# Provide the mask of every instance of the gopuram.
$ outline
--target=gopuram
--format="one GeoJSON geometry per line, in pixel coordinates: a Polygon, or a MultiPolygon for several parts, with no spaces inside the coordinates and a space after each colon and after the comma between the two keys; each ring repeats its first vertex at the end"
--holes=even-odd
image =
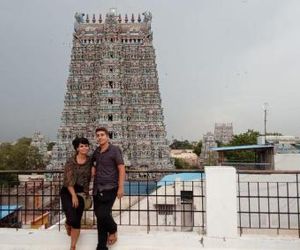
{"type": "Polygon", "coordinates": [[[152,41],[153,37],[151,26],[152,16],[150,12],[146,12],[141,15],[122,16],[117,14],[115,9],[111,9],[105,17],[92,15],[91,16],[80,13],[75,13],[75,19],[72,51],[63,110],[57,136],[57,143],[53,149],[52,161],[50,167],[52,169],[61,169],[68,157],[74,153],[71,143],[76,136],[86,136],[96,147],[95,134],[95,128],[103,126],[108,128],[112,142],[120,147],[123,152],[126,166],[132,169],[164,170],[173,168],[166,139],[166,133],[159,89],[155,52],[152,41]]]}

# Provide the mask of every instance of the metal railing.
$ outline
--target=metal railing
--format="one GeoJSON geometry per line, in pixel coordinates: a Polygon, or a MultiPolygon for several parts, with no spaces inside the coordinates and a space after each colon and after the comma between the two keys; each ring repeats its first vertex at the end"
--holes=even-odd
{"type": "MultiPolygon", "coordinates": [[[[131,170],[126,172],[125,194],[123,198],[119,200],[117,199],[113,207],[113,216],[117,224],[129,226],[145,226],[149,232],[151,227],[173,227],[182,230],[191,230],[198,228],[205,231],[205,184],[203,171],[197,170],[184,171],[170,170],[153,171],[149,170],[131,170]],[[175,180],[182,173],[191,174],[198,174],[197,178],[192,180],[175,180]],[[171,174],[177,174],[177,176],[172,176],[165,181],[159,181],[156,179],[171,174]]],[[[53,225],[57,225],[59,229],[63,223],[64,215],[61,206],[59,191],[62,187],[63,171],[15,171],[0,171],[0,227],[47,228],[53,225]]],[[[96,219],[92,209],[84,212],[82,223],[82,228],[96,228],[96,219]]]]}
{"type": "Polygon", "coordinates": [[[232,166],[236,168],[236,169],[243,170],[263,170],[270,169],[272,165],[271,163],[267,163],[249,162],[238,162],[226,161],[219,164],[222,166],[232,166]]]}
{"type": "Polygon", "coordinates": [[[300,239],[300,186],[299,180],[300,176],[300,171],[269,171],[239,170],[237,174],[238,184],[237,182],[238,194],[238,226],[240,230],[240,234],[249,229],[254,230],[262,229],[267,230],[275,230],[279,235],[282,230],[287,231],[287,230],[297,232],[300,239]]]}

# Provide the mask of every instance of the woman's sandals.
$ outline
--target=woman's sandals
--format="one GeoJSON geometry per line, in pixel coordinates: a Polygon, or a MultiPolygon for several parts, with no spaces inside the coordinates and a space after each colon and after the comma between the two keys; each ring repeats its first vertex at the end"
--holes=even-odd
{"type": "Polygon", "coordinates": [[[113,245],[117,240],[117,233],[113,233],[115,234],[109,234],[108,236],[108,240],[107,241],[108,245],[113,245]]]}

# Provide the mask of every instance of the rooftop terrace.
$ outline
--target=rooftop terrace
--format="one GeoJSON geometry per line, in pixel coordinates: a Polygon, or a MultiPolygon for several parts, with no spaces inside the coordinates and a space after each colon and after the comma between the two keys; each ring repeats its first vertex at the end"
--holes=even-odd
{"type": "MultiPolygon", "coordinates": [[[[119,241],[110,249],[114,250],[175,249],[278,249],[287,250],[300,249],[300,171],[237,171],[234,167],[220,167],[206,167],[205,172],[200,170],[190,171],[176,171],[159,182],[147,179],[140,182],[128,180],[128,185],[126,195],[121,201],[117,200],[113,209],[113,215],[119,226],[119,241]]],[[[63,228],[64,219],[59,202],[59,188],[61,184],[61,178],[56,178],[49,180],[31,179],[0,186],[0,202],[3,212],[14,209],[16,205],[21,207],[13,218],[12,228],[0,228],[0,250],[68,249],[69,239],[63,228]]],[[[95,220],[92,210],[85,212],[82,223],[82,231],[77,250],[95,249],[97,238],[97,233],[95,229],[95,220]]],[[[0,171],[0,177],[9,174],[16,174],[17,172],[0,171]]],[[[148,173],[141,171],[144,176],[148,177],[148,173]]],[[[7,218],[5,224],[9,223],[11,218],[7,218]]]]}
{"type": "MultiPolygon", "coordinates": [[[[119,232],[119,241],[110,249],[115,250],[170,250],[181,250],[186,249],[193,250],[206,249],[210,250],[217,249],[225,249],[229,250],[238,249],[286,250],[300,250],[300,240],[296,238],[286,236],[282,237],[275,236],[249,235],[236,238],[219,238],[203,236],[195,232],[175,232],[153,231],[148,233],[144,230],[137,230],[137,228],[124,227],[120,227],[119,232]]],[[[1,240],[0,245],[0,250],[58,250],[69,249],[69,239],[65,232],[56,230],[36,230],[22,229],[17,231],[14,229],[0,229],[0,236],[1,240]]],[[[88,250],[95,249],[97,241],[96,230],[82,230],[80,238],[77,247],[78,250],[88,250]]]]}

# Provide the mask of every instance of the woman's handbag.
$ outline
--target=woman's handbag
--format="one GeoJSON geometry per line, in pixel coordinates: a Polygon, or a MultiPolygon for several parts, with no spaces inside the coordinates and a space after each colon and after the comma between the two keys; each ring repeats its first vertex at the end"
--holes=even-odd
{"type": "Polygon", "coordinates": [[[89,210],[92,206],[92,198],[91,196],[84,193],[77,193],[77,195],[81,196],[83,198],[84,204],[84,210],[89,210]]]}

